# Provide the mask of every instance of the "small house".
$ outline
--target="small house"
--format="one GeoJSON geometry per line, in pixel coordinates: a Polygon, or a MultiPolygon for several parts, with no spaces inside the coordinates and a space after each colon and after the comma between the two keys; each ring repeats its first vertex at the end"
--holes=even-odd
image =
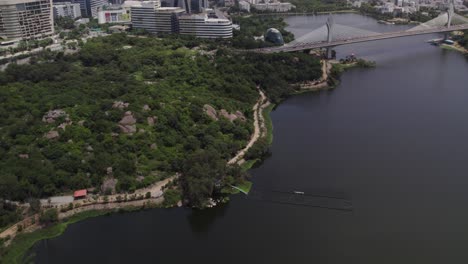
{"type": "Polygon", "coordinates": [[[85,189],[81,189],[83,190],[78,190],[74,192],[74,196],[73,196],[75,200],[77,199],[81,199],[86,197],[87,193],[87,190],[85,189]]]}

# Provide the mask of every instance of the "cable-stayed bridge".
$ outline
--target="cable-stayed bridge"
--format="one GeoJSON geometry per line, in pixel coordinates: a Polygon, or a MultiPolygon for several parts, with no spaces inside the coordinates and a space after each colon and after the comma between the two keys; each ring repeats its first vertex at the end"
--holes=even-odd
{"type": "Polygon", "coordinates": [[[305,51],[314,49],[327,48],[348,44],[388,39],[436,33],[444,33],[461,30],[468,30],[468,18],[462,16],[454,13],[453,4],[451,4],[448,11],[434,19],[410,29],[403,31],[380,33],[356,28],[339,24],[335,24],[332,16],[330,15],[325,25],[291,42],[280,47],[275,47],[255,49],[250,51],[262,53],[292,52],[297,51],[305,51]]]}

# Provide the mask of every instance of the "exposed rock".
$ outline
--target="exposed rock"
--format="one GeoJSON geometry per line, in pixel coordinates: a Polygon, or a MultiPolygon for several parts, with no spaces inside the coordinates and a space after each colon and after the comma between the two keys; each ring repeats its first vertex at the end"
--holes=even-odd
{"type": "Polygon", "coordinates": [[[128,107],[129,105],[130,104],[122,101],[114,101],[112,108],[117,108],[122,110],[128,107]]]}
{"type": "Polygon", "coordinates": [[[112,132],[111,135],[113,137],[117,137],[120,135],[117,133],[112,132]]]}
{"type": "Polygon", "coordinates": [[[29,159],[29,154],[19,154],[18,157],[22,159],[29,159]]]}
{"type": "Polygon", "coordinates": [[[113,168],[112,167],[108,167],[107,169],[106,167],[106,171],[107,175],[112,175],[113,173],[113,168]]]}
{"type": "Polygon", "coordinates": [[[137,183],[138,182],[142,182],[145,178],[144,176],[139,176],[137,177],[136,178],[137,183]]]}
{"type": "Polygon", "coordinates": [[[136,132],[136,125],[127,125],[125,126],[119,125],[119,127],[122,133],[127,134],[132,134],[136,132]]]}
{"type": "Polygon", "coordinates": [[[157,121],[157,117],[155,116],[151,116],[153,117],[148,117],[147,120],[147,122],[149,126],[154,126],[155,122],[157,121]]]}
{"type": "Polygon", "coordinates": [[[119,124],[124,125],[132,125],[136,123],[136,120],[131,111],[126,111],[128,112],[125,112],[124,116],[119,123],[119,124]]]}
{"type": "Polygon", "coordinates": [[[237,116],[235,114],[231,114],[224,109],[222,109],[219,111],[219,115],[224,117],[231,121],[231,122],[237,119],[237,116]]]}
{"type": "Polygon", "coordinates": [[[182,201],[178,201],[177,204],[178,207],[182,207],[183,203],[182,205],[182,201]]]}
{"type": "Polygon", "coordinates": [[[235,114],[237,117],[238,118],[242,121],[245,121],[243,122],[247,121],[247,119],[243,113],[239,111],[236,111],[235,114]]]}
{"type": "Polygon", "coordinates": [[[90,152],[94,151],[93,147],[91,146],[87,146],[86,149],[89,153],[90,152]]]}
{"type": "Polygon", "coordinates": [[[59,135],[58,131],[53,130],[48,132],[44,135],[45,138],[50,139],[55,139],[59,137],[59,135]]]}
{"type": "Polygon", "coordinates": [[[146,130],[141,128],[137,131],[140,133],[145,133],[146,131],[146,130]]]}
{"type": "Polygon", "coordinates": [[[68,122],[63,123],[58,126],[58,128],[65,130],[67,126],[71,125],[73,123],[70,121],[66,121],[68,122]]]}
{"type": "Polygon", "coordinates": [[[157,144],[156,143],[152,143],[150,146],[151,149],[157,149],[157,144]]]}
{"type": "Polygon", "coordinates": [[[150,109],[149,105],[145,104],[142,109],[144,110],[142,111],[148,112],[146,111],[151,111],[151,107],[150,109]]]}
{"type": "Polygon", "coordinates": [[[56,110],[51,110],[49,111],[43,116],[42,121],[47,123],[50,124],[55,122],[56,120],[57,119],[64,116],[68,118],[68,116],[66,112],[64,110],[60,109],[54,109],[56,110]]]}
{"type": "Polygon", "coordinates": [[[119,127],[122,133],[128,134],[135,133],[136,131],[136,120],[131,111],[126,111],[128,112],[125,112],[124,116],[119,123],[119,127]]]}
{"type": "Polygon", "coordinates": [[[218,120],[218,118],[217,113],[215,108],[211,106],[212,105],[205,104],[203,108],[204,112],[212,119],[216,121],[218,120]]]}
{"type": "Polygon", "coordinates": [[[77,125],[84,126],[84,124],[85,120],[81,120],[77,123],[79,124],[77,125]]]}
{"type": "Polygon", "coordinates": [[[102,192],[106,192],[107,190],[111,190],[111,193],[115,193],[115,187],[118,181],[118,180],[112,177],[105,178],[101,186],[101,190],[102,192]]]}

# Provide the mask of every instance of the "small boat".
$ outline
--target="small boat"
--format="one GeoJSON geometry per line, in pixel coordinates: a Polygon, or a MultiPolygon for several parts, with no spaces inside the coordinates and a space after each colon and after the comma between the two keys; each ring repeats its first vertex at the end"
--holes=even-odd
{"type": "Polygon", "coordinates": [[[294,191],[293,193],[295,194],[304,195],[305,193],[301,191],[294,191]]]}

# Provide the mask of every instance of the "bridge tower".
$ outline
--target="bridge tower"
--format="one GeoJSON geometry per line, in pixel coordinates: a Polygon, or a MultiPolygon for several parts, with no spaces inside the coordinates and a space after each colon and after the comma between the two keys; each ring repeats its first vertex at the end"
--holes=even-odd
{"type": "MultiPolygon", "coordinates": [[[[327,28],[327,42],[330,43],[332,42],[332,37],[334,30],[333,32],[334,26],[334,20],[332,14],[330,13],[327,20],[326,24],[327,28]]],[[[326,54],[327,58],[330,58],[331,54],[331,47],[327,47],[329,48],[326,48],[326,54]]]]}
{"type": "Polygon", "coordinates": [[[454,12],[454,0],[450,0],[450,1],[447,13],[448,15],[447,27],[449,28],[451,25],[452,19],[455,13],[454,12]]]}
{"type": "MultiPolygon", "coordinates": [[[[448,19],[447,22],[447,27],[449,28],[451,27],[452,19],[455,13],[454,12],[454,0],[450,0],[449,5],[447,12],[448,19]]],[[[449,37],[450,32],[446,32],[444,35],[444,40],[447,40],[449,37]]]]}

